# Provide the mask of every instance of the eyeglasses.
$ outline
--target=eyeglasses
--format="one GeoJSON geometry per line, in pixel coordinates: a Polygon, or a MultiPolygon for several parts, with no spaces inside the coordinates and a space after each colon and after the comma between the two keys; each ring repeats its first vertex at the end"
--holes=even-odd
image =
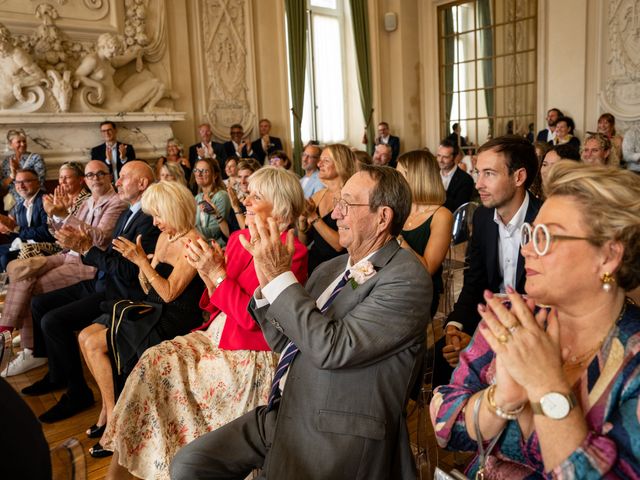
{"type": "Polygon", "coordinates": [[[350,207],[363,206],[369,206],[369,204],[364,204],[350,203],[342,198],[336,199],[334,197],[333,202],[334,209],[337,207],[341,215],[345,216],[348,215],[349,209],[350,207]]]}
{"type": "Polygon", "coordinates": [[[39,181],[35,179],[27,179],[29,180],[14,181],[14,184],[20,186],[34,182],[39,181]]]}
{"type": "Polygon", "coordinates": [[[274,164],[278,162],[282,161],[282,159],[278,157],[273,157],[269,159],[270,164],[274,164]]]}
{"type": "Polygon", "coordinates": [[[192,172],[196,175],[202,175],[209,174],[211,170],[207,169],[202,169],[194,168],[192,172]]]}
{"type": "Polygon", "coordinates": [[[233,135],[242,135],[243,133],[243,131],[234,130],[230,132],[232,136],[233,135]]]}
{"type": "Polygon", "coordinates": [[[97,172],[90,172],[85,174],[85,178],[89,179],[98,178],[96,179],[101,179],[106,176],[110,174],[109,173],[101,171],[97,172]]]}
{"type": "Polygon", "coordinates": [[[533,243],[533,247],[538,256],[545,256],[549,251],[552,242],[556,240],[585,240],[593,243],[593,238],[554,234],[550,233],[547,226],[543,224],[539,224],[534,227],[528,223],[524,223],[521,228],[521,236],[520,243],[523,248],[531,242],[533,243]]]}
{"type": "Polygon", "coordinates": [[[319,155],[312,155],[307,153],[303,153],[302,156],[304,158],[319,158],[319,155]]]}
{"type": "Polygon", "coordinates": [[[115,130],[110,128],[108,129],[101,129],[101,133],[110,133],[114,131],[115,130]]]}

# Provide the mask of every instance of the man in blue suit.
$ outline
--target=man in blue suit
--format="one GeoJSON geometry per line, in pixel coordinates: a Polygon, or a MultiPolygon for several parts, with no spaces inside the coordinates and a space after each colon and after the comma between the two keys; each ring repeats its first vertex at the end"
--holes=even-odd
{"type": "Polygon", "coordinates": [[[43,195],[37,173],[31,169],[22,169],[17,171],[14,183],[17,193],[25,200],[16,205],[9,216],[0,215],[0,232],[8,236],[10,241],[0,246],[0,270],[4,272],[9,261],[17,258],[21,244],[29,241],[38,242],[51,242],[55,241],[48,229],[47,220],[47,215],[43,207],[43,195]]]}

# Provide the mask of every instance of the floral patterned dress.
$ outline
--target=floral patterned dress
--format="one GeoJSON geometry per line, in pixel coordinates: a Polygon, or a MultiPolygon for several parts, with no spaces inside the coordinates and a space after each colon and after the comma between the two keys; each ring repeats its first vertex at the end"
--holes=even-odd
{"type": "MultiPolygon", "coordinates": [[[[101,442],[106,449],[118,452],[119,463],[135,476],[145,479],[169,479],[169,466],[174,456],[182,446],[267,402],[279,355],[270,351],[259,327],[246,310],[250,299],[259,284],[250,254],[241,246],[238,237],[243,234],[249,241],[248,229],[231,234],[227,247],[227,276],[211,296],[205,291],[200,302],[200,308],[211,313],[212,321],[206,331],[198,331],[166,341],[146,350],[129,376],[101,442]]],[[[292,270],[301,283],[305,283],[307,275],[307,248],[296,239],[292,270]]]]}

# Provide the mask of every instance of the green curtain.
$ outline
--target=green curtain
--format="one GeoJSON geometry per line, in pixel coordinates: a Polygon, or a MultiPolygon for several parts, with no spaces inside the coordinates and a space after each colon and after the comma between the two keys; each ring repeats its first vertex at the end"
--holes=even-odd
{"type": "Polygon", "coordinates": [[[300,174],[301,170],[300,160],[302,151],[301,126],[304,102],[306,51],[307,41],[306,37],[307,25],[306,2],[301,0],[285,0],[285,5],[287,17],[287,30],[289,53],[289,70],[291,90],[293,133],[294,131],[293,148],[294,169],[300,174]]]}
{"type": "Polygon", "coordinates": [[[455,46],[454,23],[452,11],[452,7],[448,7],[443,10],[444,16],[444,52],[444,59],[445,63],[444,70],[445,94],[445,113],[444,111],[446,125],[444,130],[444,137],[449,134],[452,104],[453,102],[454,78],[455,46]]]}
{"type": "Polygon", "coordinates": [[[494,55],[492,30],[490,27],[492,25],[491,10],[491,4],[490,0],[479,0],[477,4],[478,8],[478,27],[489,27],[481,30],[479,55],[486,58],[483,62],[482,73],[485,90],[483,89],[486,108],[489,119],[489,134],[493,137],[494,117],[495,112],[494,103],[494,90],[493,55],[494,55]]]}
{"type": "Polygon", "coordinates": [[[351,15],[358,68],[358,78],[361,106],[365,123],[365,129],[367,136],[367,152],[373,153],[374,138],[375,134],[372,118],[373,113],[371,75],[369,68],[370,64],[369,29],[367,0],[350,0],[351,15]]]}

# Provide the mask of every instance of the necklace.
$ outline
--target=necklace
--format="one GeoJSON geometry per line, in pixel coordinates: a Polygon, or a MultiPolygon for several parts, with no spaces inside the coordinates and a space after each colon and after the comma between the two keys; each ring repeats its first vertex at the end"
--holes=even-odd
{"type": "Polygon", "coordinates": [[[611,327],[602,339],[598,343],[598,344],[580,355],[574,355],[568,358],[563,364],[564,370],[569,370],[584,366],[588,360],[590,360],[600,349],[613,329],[622,318],[626,310],[627,301],[625,301],[619,315],[611,327]]]}
{"type": "Polygon", "coordinates": [[[410,213],[405,223],[407,229],[413,227],[414,223],[418,223],[418,220],[422,220],[421,218],[423,214],[430,212],[433,207],[434,206],[428,205],[421,210],[420,207],[422,206],[418,206],[416,211],[410,213]]]}
{"type": "Polygon", "coordinates": [[[188,233],[188,231],[184,231],[182,232],[176,233],[176,234],[172,236],[170,234],[168,237],[168,242],[172,243],[174,242],[188,233]]]}

